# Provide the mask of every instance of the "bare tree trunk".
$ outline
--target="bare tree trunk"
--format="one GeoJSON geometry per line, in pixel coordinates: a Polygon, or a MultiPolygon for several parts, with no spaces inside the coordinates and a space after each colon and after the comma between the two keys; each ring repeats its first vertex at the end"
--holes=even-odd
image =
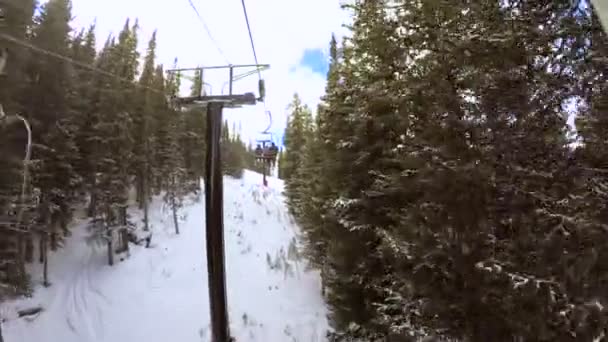
{"type": "Polygon", "coordinates": [[[60,227],[63,233],[64,237],[68,237],[70,234],[68,227],[68,220],[69,222],[68,214],[63,212],[62,212],[60,216],[60,227]]]}
{"type": "Polygon", "coordinates": [[[144,231],[148,231],[149,229],[149,219],[148,215],[149,207],[149,185],[148,176],[146,172],[144,172],[143,183],[143,196],[142,200],[144,215],[144,231]]]}
{"type": "Polygon", "coordinates": [[[41,264],[44,263],[44,241],[43,234],[42,232],[39,238],[39,261],[41,264]]]}
{"type": "Polygon", "coordinates": [[[137,200],[139,208],[142,209],[144,208],[145,193],[144,188],[145,190],[145,183],[143,177],[145,177],[145,175],[140,171],[137,176],[136,188],[137,200]]]}
{"type": "Polygon", "coordinates": [[[124,205],[120,207],[120,221],[121,225],[125,226],[126,228],[127,224],[127,207],[128,206],[124,205]]]}
{"type": "Polygon", "coordinates": [[[17,265],[17,274],[18,272],[17,278],[20,284],[25,284],[26,276],[25,263],[24,252],[24,248],[26,236],[24,234],[20,234],[17,238],[17,265]]]}
{"type": "Polygon", "coordinates": [[[33,238],[32,234],[28,233],[26,238],[25,239],[25,252],[24,250],[25,255],[24,258],[25,262],[29,263],[33,262],[34,256],[34,245],[33,238]]]}
{"type": "Polygon", "coordinates": [[[111,266],[113,266],[114,262],[113,248],[113,244],[112,241],[108,241],[107,245],[108,259],[108,264],[111,266]]]}
{"type": "Polygon", "coordinates": [[[46,287],[50,286],[50,284],[48,278],[48,245],[46,241],[47,239],[45,234],[41,239],[43,241],[42,244],[42,248],[44,261],[43,270],[43,285],[46,287]]]}
{"type": "Polygon", "coordinates": [[[24,264],[25,264],[25,250],[24,245],[25,247],[27,236],[25,235],[30,233],[28,232],[29,233],[19,234],[17,238],[17,243],[18,261],[24,264]]]}
{"type": "Polygon", "coordinates": [[[171,204],[172,208],[173,218],[175,229],[176,234],[178,235],[180,234],[178,222],[177,209],[177,205],[175,199],[175,194],[171,194],[171,204]]]}
{"type": "Polygon", "coordinates": [[[57,234],[55,230],[56,225],[54,222],[52,225],[52,230],[50,234],[50,241],[51,249],[52,251],[56,251],[58,248],[58,243],[57,234]]]}
{"type": "Polygon", "coordinates": [[[122,227],[120,231],[121,246],[121,250],[126,251],[128,255],[129,253],[129,242],[127,224],[127,207],[126,205],[122,207],[121,206],[120,217],[121,215],[120,220],[122,227]]]}
{"type": "Polygon", "coordinates": [[[96,200],[97,202],[95,191],[93,190],[92,192],[91,190],[89,202],[87,209],[87,216],[89,217],[93,217],[95,216],[95,212],[96,200]]]}
{"type": "Polygon", "coordinates": [[[121,236],[122,250],[127,252],[128,254],[129,252],[129,245],[128,232],[126,228],[122,229],[121,230],[121,236]]]}
{"type": "Polygon", "coordinates": [[[97,208],[97,196],[95,191],[93,191],[90,196],[90,201],[88,209],[87,208],[87,213],[88,217],[94,217],[96,216],[97,208]]]}
{"type": "Polygon", "coordinates": [[[321,291],[322,297],[326,298],[326,284],[327,266],[326,261],[324,261],[321,266],[321,272],[320,276],[321,284],[321,291]]]}
{"type": "Polygon", "coordinates": [[[143,230],[145,231],[149,231],[149,219],[148,214],[149,209],[148,204],[148,200],[147,195],[144,199],[144,210],[143,208],[144,214],[144,226],[143,230]]]}
{"type": "Polygon", "coordinates": [[[108,260],[108,264],[113,267],[114,261],[113,242],[113,234],[108,229],[108,239],[107,244],[108,260]]]}

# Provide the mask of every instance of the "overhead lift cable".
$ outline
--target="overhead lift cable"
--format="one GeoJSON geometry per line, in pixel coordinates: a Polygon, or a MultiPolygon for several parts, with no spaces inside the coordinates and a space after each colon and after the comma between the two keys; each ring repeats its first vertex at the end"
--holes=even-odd
{"type": "MultiPolygon", "coordinates": [[[[252,33],[251,28],[249,21],[245,0],[241,0],[243,10],[246,22],[247,28],[252,49],[254,57],[255,64],[258,65],[258,60],[252,33]]],[[[259,82],[260,97],[264,105],[266,111],[265,100],[265,86],[264,82],[262,78],[260,69],[257,69],[258,76],[259,82]]]]}
{"type": "MultiPolygon", "coordinates": [[[[254,42],[250,25],[248,17],[248,15],[246,7],[245,0],[241,0],[245,18],[248,32],[254,57],[255,64],[259,64],[258,61],[257,54],[255,48],[254,42]]],[[[260,81],[261,79],[261,74],[259,68],[258,70],[258,74],[260,81]]]]}
{"type": "Polygon", "coordinates": [[[0,39],[8,41],[38,53],[52,57],[63,61],[84,69],[103,75],[118,79],[119,80],[131,83],[136,87],[145,89],[164,95],[166,94],[161,90],[135,83],[128,79],[107,71],[85,63],[78,61],[66,56],[41,48],[5,33],[0,33],[0,39]]]}
{"type": "Polygon", "coordinates": [[[218,51],[222,56],[226,62],[227,64],[231,64],[221,48],[219,44],[214,38],[208,26],[192,0],[188,0],[189,3],[192,9],[193,9],[199,20],[202,24],[207,34],[212,42],[215,46],[218,51]]]}
{"type": "MultiPolygon", "coordinates": [[[[241,0],[243,10],[245,18],[251,46],[253,52],[255,64],[259,64],[256,51],[252,32],[248,16],[247,8],[246,7],[245,0],[241,0]]],[[[269,130],[272,120],[271,112],[266,109],[265,99],[263,96],[263,101],[265,111],[269,117],[270,123],[269,127],[264,131],[265,133],[269,130]]],[[[264,86],[263,81],[261,75],[261,71],[258,69],[257,71],[260,85],[259,86],[261,91],[264,86]]]]}

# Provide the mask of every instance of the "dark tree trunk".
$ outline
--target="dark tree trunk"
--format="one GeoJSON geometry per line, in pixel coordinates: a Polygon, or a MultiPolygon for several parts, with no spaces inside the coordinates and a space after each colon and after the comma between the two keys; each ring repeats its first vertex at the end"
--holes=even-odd
{"type": "Polygon", "coordinates": [[[69,215],[67,212],[63,212],[60,216],[60,227],[63,233],[64,237],[68,237],[70,234],[68,227],[69,215]]]}
{"type": "Polygon", "coordinates": [[[41,264],[44,263],[44,241],[45,239],[43,237],[44,233],[42,233],[39,238],[39,261],[41,264]]]}
{"type": "Polygon", "coordinates": [[[20,282],[24,281],[26,276],[25,263],[24,247],[26,242],[27,237],[23,234],[19,234],[17,241],[18,249],[17,254],[17,271],[18,273],[17,278],[18,278],[20,282]]]}
{"type": "Polygon", "coordinates": [[[145,193],[144,189],[145,187],[145,183],[143,177],[144,177],[143,173],[139,170],[137,177],[137,181],[136,186],[137,188],[136,193],[138,205],[140,209],[143,209],[144,207],[145,193]]]}
{"type": "Polygon", "coordinates": [[[127,224],[127,206],[122,206],[120,209],[120,219],[121,225],[125,226],[126,228],[127,224]]]}
{"type": "Polygon", "coordinates": [[[177,205],[175,199],[175,194],[172,194],[171,197],[171,202],[172,208],[173,218],[175,229],[176,234],[180,234],[178,222],[177,209],[177,205]]]}
{"type": "Polygon", "coordinates": [[[126,228],[122,228],[124,229],[121,229],[121,240],[122,246],[121,250],[126,251],[128,254],[129,252],[129,241],[128,232],[126,228]]]}
{"type": "Polygon", "coordinates": [[[46,241],[47,240],[46,235],[43,235],[42,239],[42,248],[44,261],[43,270],[43,285],[46,287],[50,286],[50,284],[48,278],[48,245],[46,241]]]}
{"type": "Polygon", "coordinates": [[[34,256],[34,244],[32,234],[28,233],[26,238],[25,239],[25,257],[24,255],[25,262],[29,263],[33,262],[34,256]]]}
{"type": "Polygon", "coordinates": [[[89,206],[87,210],[87,213],[88,217],[94,217],[96,216],[97,208],[97,196],[95,192],[92,192],[90,197],[90,201],[89,206]]]}
{"type": "Polygon", "coordinates": [[[113,264],[114,266],[114,252],[113,235],[111,231],[111,230],[106,231],[108,232],[107,239],[108,237],[108,265],[112,266],[113,264]]]}
{"type": "Polygon", "coordinates": [[[143,230],[145,231],[149,231],[149,219],[148,214],[149,216],[148,210],[149,212],[148,204],[148,200],[146,197],[144,200],[144,210],[143,208],[144,214],[144,226],[143,230]]]}
{"type": "Polygon", "coordinates": [[[55,228],[55,224],[53,224],[53,230],[50,234],[50,241],[51,249],[52,251],[56,251],[58,248],[58,243],[57,234],[54,228],[55,228]]]}
{"type": "Polygon", "coordinates": [[[148,214],[149,208],[149,184],[147,175],[144,176],[143,185],[143,196],[142,200],[144,215],[144,231],[149,231],[149,216],[148,218],[149,212],[148,214]]]}
{"type": "Polygon", "coordinates": [[[111,239],[109,239],[107,243],[108,260],[108,264],[113,267],[114,261],[113,244],[111,239]]]}

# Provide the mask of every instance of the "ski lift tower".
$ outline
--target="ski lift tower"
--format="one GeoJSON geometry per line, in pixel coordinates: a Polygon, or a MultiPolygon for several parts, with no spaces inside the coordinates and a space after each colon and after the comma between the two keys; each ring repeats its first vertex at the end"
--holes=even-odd
{"type": "Polygon", "coordinates": [[[223,108],[237,108],[247,105],[254,105],[265,98],[265,84],[261,78],[258,85],[259,97],[252,92],[233,94],[233,82],[258,72],[270,68],[268,64],[250,64],[248,65],[230,65],[167,70],[169,77],[188,71],[198,72],[200,84],[204,84],[204,72],[211,69],[228,70],[228,77],[229,93],[225,95],[218,95],[206,94],[203,85],[195,96],[170,98],[172,106],[181,110],[191,108],[205,108],[207,112],[207,134],[206,138],[207,148],[205,180],[206,232],[206,241],[210,305],[212,336],[212,342],[228,342],[232,340],[230,336],[226,296],[225,265],[223,227],[223,186],[221,165],[220,142],[222,123],[222,114],[223,108]],[[234,72],[243,69],[250,69],[242,74],[235,76],[234,72]]]}

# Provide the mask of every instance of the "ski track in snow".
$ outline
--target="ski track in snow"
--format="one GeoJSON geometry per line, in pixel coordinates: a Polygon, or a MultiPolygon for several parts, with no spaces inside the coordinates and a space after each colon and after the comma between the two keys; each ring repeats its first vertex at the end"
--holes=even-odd
{"type": "MultiPolygon", "coordinates": [[[[50,288],[40,287],[42,266],[37,263],[30,266],[35,289],[34,296],[2,304],[2,313],[7,321],[3,326],[5,342],[38,342],[51,341],[74,342],[164,342],[172,340],[183,342],[210,342],[204,223],[204,201],[188,203],[180,212],[186,216],[180,222],[180,235],[175,235],[170,211],[163,207],[161,199],[156,199],[150,205],[150,219],[153,235],[151,249],[132,245],[131,256],[124,261],[116,255],[114,267],[107,266],[106,248],[87,245],[84,241],[88,233],[83,222],[75,224],[64,249],[50,253],[50,288]],[[16,310],[41,305],[45,311],[31,321],[14,317],[16,310]]],[[[298,231],[284,204],[282,181],[269,177],[269,188],[261,187],[261,174],[246,171],[242,179],[224,178],[224,205],[227,284],[227,293],[232,334],[238,342],[323,342],[328,328],[326,308],[321,295],[318,271],[306,271],[306,260],[300,259],[297,244],[298,231]]],[[[131,220],[141,226],[141,212],[130,207],[131,220]]]]}

